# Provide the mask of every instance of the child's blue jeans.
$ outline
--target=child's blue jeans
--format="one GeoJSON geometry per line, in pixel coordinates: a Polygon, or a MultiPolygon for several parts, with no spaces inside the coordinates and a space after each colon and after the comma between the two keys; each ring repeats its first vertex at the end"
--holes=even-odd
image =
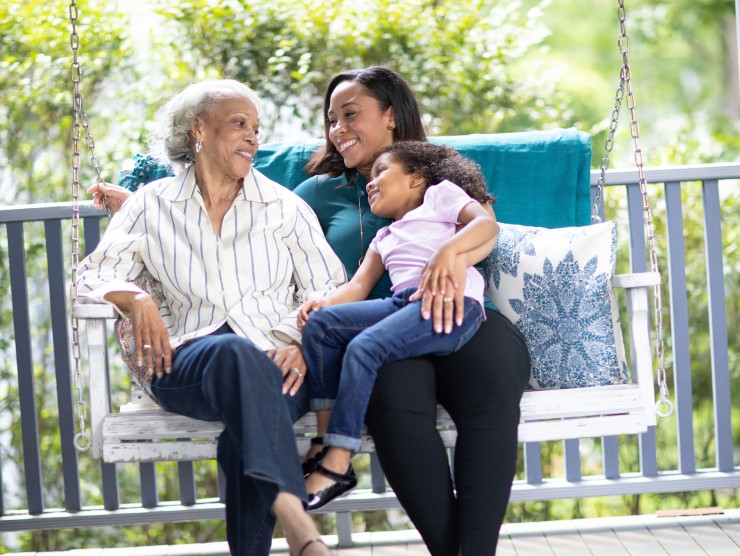
{"type": "Polygon", "coordinates": [[[458,350],[474,335],[483,319],[483,310],[478,301],[465,297],[463,325],[454,325],[450,333],[434,332],[432,319],[426,320],[421,317],[421,301],[409,302],[408,298],[418,289],[413,287],[394,294],[390,298],[349,303],[326,307],[311,314],[303,331],[303,349],[308,371],[308,380],[311,410],[332,410],[328,431],[323,438],[323,444],[358,451],[361,446],[361,434],[365,415],[374,383],[379,369],[388,363],[424,355],[446,355],[458,350]]]}

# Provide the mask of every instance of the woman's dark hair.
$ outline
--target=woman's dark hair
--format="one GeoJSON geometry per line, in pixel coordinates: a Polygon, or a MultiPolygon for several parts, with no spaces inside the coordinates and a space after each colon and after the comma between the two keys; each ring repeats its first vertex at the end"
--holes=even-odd
{"type": "Polygon", "coordinates": [[[414,93],[406,81],[392,70],[379,66],[351,70],[335,75],[329,82],[324,99],[324,127],[326,144],[318,149],[304,169],[309,175],[326,174],[335,177],[347,171],[343,158],[329,139],[330,124],[328,114],[332,94],[339,84],[347,81],[361,83],[368,91],[369,95],[378,101],[380,109],[383,113],[390,107],[394,108],[395,124],[393,135],[393,141],[408,140],[426,141],[426,135],[422,123],[420,109],[414,93]]]}
{"type": "Polygon", "coordinates": [[[390,154],[393,160],[403,165],[405,174],[420,174],[426,182],[428,187],[436,185],[445,180],[449,180],[460,187],[471,197],[481,203],[495,204],[495,198],[488,192],[485,180],[480,167],[477,163],[463,156],[453,148],[420,141],[398,141],[380,150],[376,155],[390,154]]]}

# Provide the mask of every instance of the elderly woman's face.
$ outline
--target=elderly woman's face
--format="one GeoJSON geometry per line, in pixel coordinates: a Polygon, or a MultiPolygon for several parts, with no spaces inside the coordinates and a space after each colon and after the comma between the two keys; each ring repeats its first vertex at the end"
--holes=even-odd
{"type": "Polygon", "coordinates": [[[328,112],[329,128],[329,138],[344,159],[345,165],[349,168],[355,168],[368,177],[376,152],[393,142],[393,131],[388,127],[395,127],[395,122],[392,108],[382,111],[379,102],[370,95],[366,87],[357,82],[346,81],[339,84],[332,93],[328,112]]]}
{"type": "Polygon", "coordinates": [[[198,120],[196,137],[202,141],[202,150],[198,157],[198,161],[202,161],[211,169],[222,172],[235,179],[241,179],[249,173],[253,159],[258,149],[259,122],[257,109],[252,102],[243,98],[227,98],[213,106],[205,117],[198,120]]]}

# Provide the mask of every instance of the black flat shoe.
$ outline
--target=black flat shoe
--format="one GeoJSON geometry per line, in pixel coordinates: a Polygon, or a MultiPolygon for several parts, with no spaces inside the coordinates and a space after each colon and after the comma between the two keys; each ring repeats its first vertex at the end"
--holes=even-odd
{"type": "MultiPolygon", "coordinates": [[[[322,461],[329,449],[329,446],[323,446],[322,450],[302,463],[303,476],[305,478],[316,469],[316,465],[322,461]]],[[[315,437],[311,439],[311,446],[323,445],[323,437],[315,437]]]]}
{"type": "Polygon", "coordinates": [[[315,493],[308,493],[308,511],[319,509],[324,506],[336,498],[347,493],[357,486],[357,478],[351,463],[348,470],[345,474],[340,474],[326,469],[321,463],[317,463],[314,471],[323,475],[335,481],[335,482],[322,490],[315,493]]]}

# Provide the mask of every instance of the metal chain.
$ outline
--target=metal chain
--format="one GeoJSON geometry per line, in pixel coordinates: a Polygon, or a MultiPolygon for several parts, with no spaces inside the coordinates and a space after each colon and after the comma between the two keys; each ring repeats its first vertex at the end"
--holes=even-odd
{"type": "MultiPolygon", "coordinates": [[[[71,266],[71,307],[75,306],[78,300],[77,274],[79,263],[79,180],[80,159],[79,144],[81,136],[81,126],[84,130],[86,143],[91,155],[91,162],[97,174],[97,183],[101,185],[104,181],[101,176],[99,162],[94,153],[94,140],[89,131],[88,119],[83,106],[83,98],[79,90],[81,75],[81,66],[78,59],[79,41],[76,25],[78,17],[77,3],[73,0],[69,4],[69,16],[71,24],[70,44],[73,58],[70,68],[70,77],[73,84],[73,111],[72,140],[73,146],[72,169],[72,243],[71,266]]],[[[92,446],[91,436],[86,432],[85,420],[87,413],[87,405],[84,399],[80,359],[79,322],[73,315],[71,321],[72,343],[72,355],[74,363],[74,373],[73,378],[78,397],[77,406],[79,432],[74,437],[74,445],[79,452],[87,452],[92,446]]],[[[109,199],[103,195],[104,205],[110,216],[109,199]]]]}
{"type": "MultiPolygon", "coordinates": [[[[598,209],[602,199],[606,170],[609,164],[609,156],[613,147],[613,141],[618,122],[621,104],[626,92],[627,106],[630,111],[630,131],[634,147],[634,160],[637,168],[639,185],[643,204],[643,216],[646,232],[651,272],[659,273],[651,211],[649,203],[646,179],[644,175],[644,165],[639,140],[640,133],[636,113],[636,103],[631,84],[631,69],[628,62],[629,40],[626,28],[626,13],[623,0],[618,0],[618,17],[620,25],[618,44],[623,63],[620,70],[620,82],[616,92],[614,109],[612,113],[609,133],[605,146],[605,153],[601,161],[601,172],[592,209],[592,222],[599,222],[598,209]]],[[[669,417],[673,412],[673,404],[669,398],[664,361],[664,353],[661,292],[660,284],[653,286],[653,305],[656,334],[656,343],[655,348],[658,365],[657,376],[660,397],[656,403],[656,414],[662,417],[669,417]]]]}

